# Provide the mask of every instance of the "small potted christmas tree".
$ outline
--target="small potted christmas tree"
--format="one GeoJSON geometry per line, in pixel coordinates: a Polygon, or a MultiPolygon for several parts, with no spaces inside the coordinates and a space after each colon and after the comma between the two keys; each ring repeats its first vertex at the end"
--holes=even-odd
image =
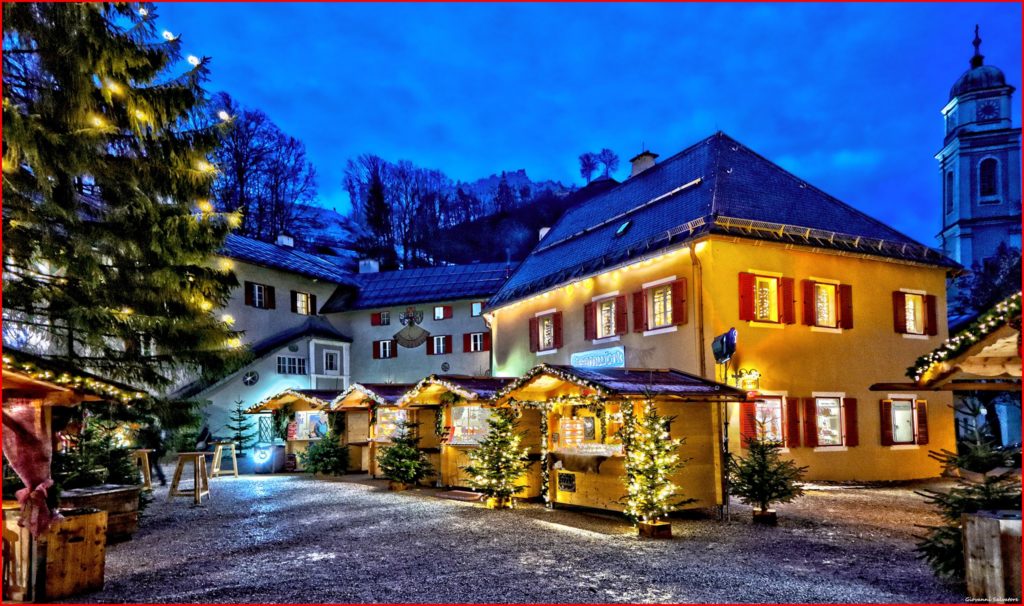
{"type": "Polygon", "coordinates": [[[627,495],[623,501],[625,515],[637,525],[641,536],[652,538],[671,538],[671,524],[661,519],[672,511],[695,500],[681,498],[681,494],[670,478],[686,465],[678,453],[684,439],[671,439],[668,428],[672,419],[659,416],[652,400],[648,399],[642,403],[643,416],[639,419],[635,418],[631,403],[622,404],[624,423],[619,432],[625,455],[625,478],[627,495]]]}
{"type": "Polygon", "coordinates": [[[470,464],[463,469],[469,475],[468,482],[471,487],[481,492],[487,499],[487,506],[492,509],[505,509],[514,507],[514,495],[523,490],[524,486],[516,484],[526,472],[531,463],[528,459],[528,448],[521,448],[520,445],[525,433],[518,433],[518,423],[514,412],[506,409],[494,411],[488,420],[489,430],[487,437],[481,440],[477,448],[469,452],[470,464]]]}
{"type": "Polygon", "coordinates": [[[777,513],[769,508],[771,504],[789,502],[804,494],[799,483],[807,468],[798,466],[794,461],[781,459],[781,442],[765,439],[760,429],[757,436],[746,440],[748,455],[742,458],[731,458],[729,462],[730,494],[739,497],[741,501],[754,507],[753,520],[755,524],[773,525],[777,524],[777,513]]]}
{"type": "Polygon", "coordinates": [[[390,480],[389,489],[398,491],[405,490],[411,485],[415,485],[434,472],[425,452],[419,449],[419,438],[416,424],[407,421],[403,421],[398,424],[396,433],[392,439],[391,444],[383,447],[378,457],[378,463],[383,474],[390,480]]]}

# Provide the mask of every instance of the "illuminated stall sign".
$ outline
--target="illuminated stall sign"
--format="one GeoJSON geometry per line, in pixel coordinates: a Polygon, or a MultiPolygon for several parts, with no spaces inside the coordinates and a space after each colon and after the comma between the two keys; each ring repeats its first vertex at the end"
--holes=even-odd
{"type": "Polygon", "coordinates": [[[607,348],[575,353],[570,356],[570,362],[573,367],[582,368],[622,368],[626,367],[624,346],[618,346],[607,348]]]}

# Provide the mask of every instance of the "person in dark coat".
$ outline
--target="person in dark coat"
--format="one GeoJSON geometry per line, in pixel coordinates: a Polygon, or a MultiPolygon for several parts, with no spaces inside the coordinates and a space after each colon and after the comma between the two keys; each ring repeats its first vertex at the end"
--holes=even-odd
{"type": "Polygon", "coordinates": [[[159,421],[154,419],[152,423],[143,426],[138,432],[138,440],[140,447],[152,450],[148,458],[151,474],[159,480],[161,486],[166,486],[166,479],[159,461],[166,453],[165,436],[165,432],[160,425],[159,421]]]}

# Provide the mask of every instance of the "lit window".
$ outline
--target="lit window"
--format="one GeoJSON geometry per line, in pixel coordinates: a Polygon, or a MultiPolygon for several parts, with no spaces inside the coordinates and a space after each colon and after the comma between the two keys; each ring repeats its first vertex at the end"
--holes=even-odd
{"type": "Polygon", "coordinates": [[[407,419],[407,411],[402,409],[386,408],[377,408],[376,431],[376,439],[382,441],[389,441],[397,434],[399,424],[407,419]]]}
{"type": "Polygon", "coordinates": [[[482,302],[475,302],[471,304],[471,317],[478,317],[482,314],[482,310],[483,304],[482,302]]]}
{"type": "Polygon", "coordinates": [[[451,439],[448,441],[452,444],[476,444],[487,435],[489,428],[487,421],[490,416],[489,410],[479,406],[457,406],[452,408],[452,423],[453,427],[451,439]]]}
{"type": "Polygon", "coordinates": [[[672,284],[666,284],[666,285],[653,288],[648,291],[648,297],[651,306],[650,313],[650,329],[670,326],[673,322],[672,297],[672,284]]]}
{"type": "Polygon", "coordinates": [[[306,358],[291,356],[277,356],[277,370],[278,374],[304,375],[307,374],[306,358]]]}
{"type": "Polygon", "coordinates": [[[379,321],[380,325],[390,325],[390,311],[383,311],[379,313],[379,321]]]}
{"type": "Polygon", "coordinates": [[[924,295],[908,293],[905,296],[906,331],[911,334],[925,334],[924,295]]]}
{"type": "Polygon", "coordinates": [[[266,308],[266,303],[267,299],[266,294],[266,286],[262,284],[253,284],[252,293],[252,303],[255,308],[266,308]]]}
{"type": "Polygon", "coordinates": [[[379,358],[392,358],[392,340],[384,340],[378,342],[379,346],[379,358]]]}
{"type": "Polygon", "coordinates": [[[914,418],[914,403],[910,400],[893,400],[891,411],[893,438],[893,443],[915,443],[914,418]]]}
{"type": "Polygon", "coordinates": [[[302,292],[295,292],[295,297],[296,313],[303,315],[309,315],[312,313],[310,307],[310,297],[308,293],[302,292]]]}
{"type": "Polygon", "coordinates": [[[778,307],[778,278],[772,277],[757,276],[755,279],[755,296],[754,305],[755,319],[759,321],[770,322],[779,322],[778,307]]]}
{"type": "Polygon", "coordinates": [[[443,320],[445,317],[445,310],[444,306],[434,306],[434,312],[433,316],[434,320],[443,320]]]}
{"type": "Polygon", "coordinates": [[[554,349],[554,318],[552,314],[539,318],[538,323],[539,338],[538,342],[540,351],[546,351],[554,349]]]}
{"type": "Polygon", "coordinates": [[[483,351],[483,333],[470,333],[470,352],[479,352],[483,351]]]}
{"type": "Polygon", "coordinates": [[[446,341],[445,336],[432,336],[433,342],[433,350],[435,355],[438,355],[448,353],[445,347],[446,341]]]}
{"type": "Polygon", "coordinates": [[[830,398],[816,398],[817,442],[818,446],[842,446],[841,402],[839,398],[830,398]]]}
{"type": "Polygon", "coordinates": [[[815,326],[837,328],[836,299],[836,285],[824,283],[814,283],[815,326]]]}
{"type": "Polygon", "coordinates": [[[616,302],[615,298],[610,298],[599,303],[597,313],[597,338],[604,338],[616,335],[616,302]]]}
{"type": "Polygon", "coordinates": [[[327,413],[322,411],[301,411],[295,413],[296,431],[295,437],[298,439],[311,439],[316,440],[324,437],[328,431],[328,424],[327,413]]]}
{"type": "Polygon", "coordinates": [[[775,442],[783,442],[782,402],[782,398],[764,398],[755,401],[755,417],[757,425],[756,431],[759,438],[775,442]]]}

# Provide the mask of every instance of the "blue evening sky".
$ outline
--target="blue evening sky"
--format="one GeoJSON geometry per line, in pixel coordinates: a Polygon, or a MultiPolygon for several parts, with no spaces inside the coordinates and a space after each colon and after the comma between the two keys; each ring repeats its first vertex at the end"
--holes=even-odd
{"type": "Polygon", "coordinates": [[[576,157],[583,151],[612,147],[623,159],[618,178],[628,175],[628,158],[645,146],[666,157],[720,129],[824,190],[932,246],[940,226],[939,182],[934,154],[942,145],[943,127],[940,113],[952,84],[968,66],[975,22],[980,24],[986,63],[1001,67],[1014,87],[1021,84],[1021,4],[1010,4],[383,4],[157,3],[158,25],[183,36],[185,53],[212,57],[210,91],[225,90],[246,106],[262,109],[285,131],[303,141],[319,174],[320,204],[344,212],[349,204],[341,184],[344,161],[366,151],[442,170],[455,179],[469,180],[523,167],[531,177],[580,184],[576,157]]]}

